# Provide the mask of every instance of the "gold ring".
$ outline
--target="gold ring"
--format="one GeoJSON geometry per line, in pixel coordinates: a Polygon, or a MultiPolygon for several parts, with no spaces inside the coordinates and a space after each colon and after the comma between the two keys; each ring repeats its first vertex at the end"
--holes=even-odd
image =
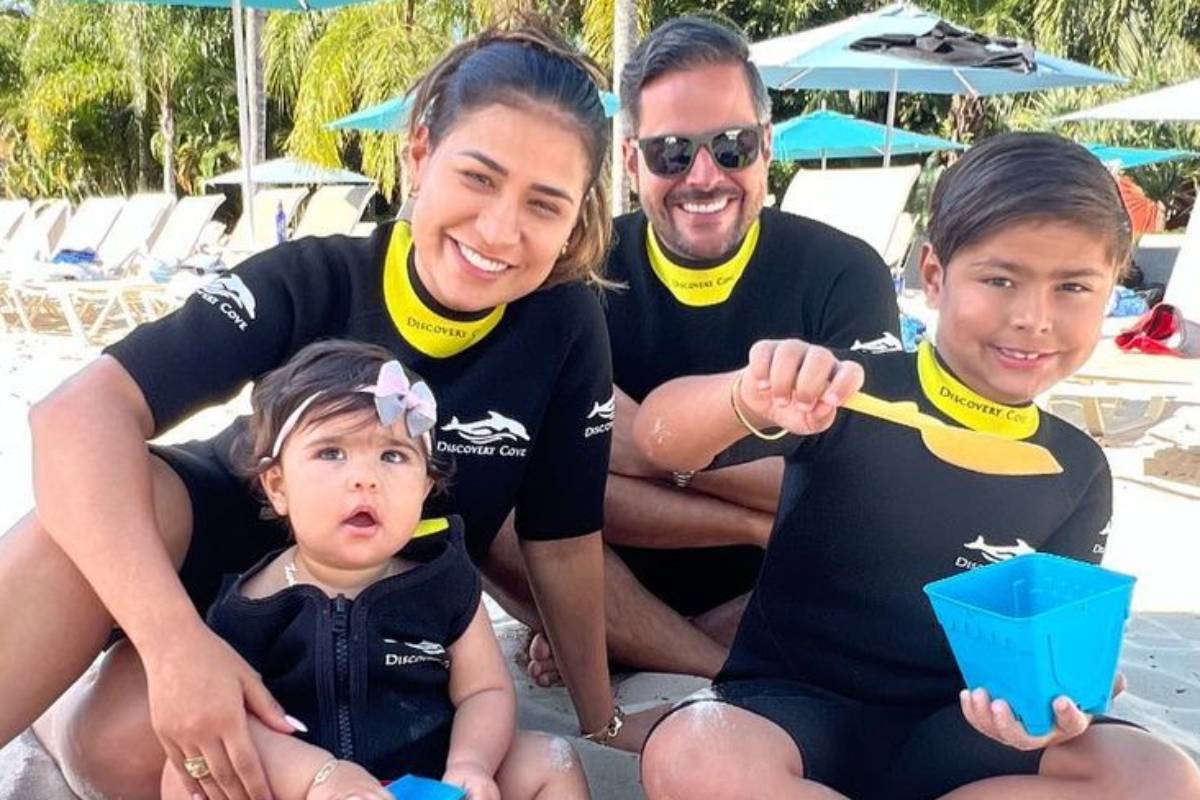
{"type": "Polygon", "coordinates": [[[209,765],[205,757],[200,756],[186,758],[183,763],[185,770],[190,777],[198,780],[207,777],[211,774],[209,765]]]}

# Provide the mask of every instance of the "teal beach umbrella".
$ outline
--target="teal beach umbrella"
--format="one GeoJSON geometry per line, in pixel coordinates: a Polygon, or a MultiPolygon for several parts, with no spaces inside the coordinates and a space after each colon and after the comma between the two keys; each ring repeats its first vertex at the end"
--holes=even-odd
{"type": "MultiPolygon", "coordinates": [[[[399,132],[407,125],[412,99],[407,93],[368,107],[327,123],[326,127],[337,129],[383,132],[399,132]]],[[[617,111],[620,105],[617,96],[611,92],[601,91],[601,97],[607,116],[612,117],[617,111]]]]}
{"type": "MultiPolygon", "coordinates": [[[[889,131],[886,126],[832,111],[822,110],[805,114],[774,124],[772,136],[772,159],[779,161],[837,158],[882,157],[888,144],[889,131]]],[[[963,145],[943,138],[896,129],[891,129],[890,152],[895,155],[961,149],[963,145]]]]}

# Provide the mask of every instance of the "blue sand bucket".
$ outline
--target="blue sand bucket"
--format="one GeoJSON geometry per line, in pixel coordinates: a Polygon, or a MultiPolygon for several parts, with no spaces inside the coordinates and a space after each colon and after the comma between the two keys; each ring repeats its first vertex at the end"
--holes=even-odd
{"type": "Polygon", "coordinates": [[[1027,554],[927,584],[924,588],[947,637],[968,688],[984,687],[993,698],[1006,700],[1029,734],[1040,737],[1054,727],[1052,700],[1062,694],[1072,698],[1085,713],[1101,713],[1108,710],[1135,578],[1071,559],[1047,554],[1027,554]]]}
{"type": "Polygon", "coordinates": [[[462,800],[466,795],[462,788],[450,785],[442,782],[413,775],[407,775],[389,784],[386,789],[398,800],[462,800]]]}

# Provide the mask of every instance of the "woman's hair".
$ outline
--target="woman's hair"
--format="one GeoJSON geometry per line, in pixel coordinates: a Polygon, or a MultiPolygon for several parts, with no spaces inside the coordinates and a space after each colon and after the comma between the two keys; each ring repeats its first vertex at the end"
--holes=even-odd
{"type": "Polygon", "coordinates": [[[931,198],[929,241],[944,268],[960,250],[1012,225],[1030,222],[1062,222],[1093,232],[1106,244],[1108,259],[1122,271],[1127,264],[1132,246],[1132,226],[1115,181],[1103,163],[1082,146],[1051,133],[1007,133],[990,138],[973,147],[941,176],[931,198]]]}
{"type": "MultiPolygon", "coordinates": [[[[394,355],[382,347],[355,341],[332,339],[309,344],[297,352],[282,366],[268,373],[256,382],[251,397],[251,413],[248,426],[233,450],[235,467],[258,488],[258,478],[278,460],[271,454],[277,438],[286,421],[302,403],[310,402],[295,423],[295,430],[346,415],[364,415],[364,421],[378,423],[374,394],[360,389],[375,384],[383,364],[395,360],[394,355]]],[[[433,479],[435,492],[443,490],[449,478],[449,468],[431,452],[426,454],[426,472],[433,479]]],[[[420,377],[405,369],[412,384],[421,381],[420,377]]]]}
{"type": "Polygon", "coordinates": [[[589,176],[576,225],[545,283],[545,287],[586,278],[600,280],[613,230],[608,205],[608,163],[612,133],[599,93],[606,80],[595,63],[575,50],[535,16],[521,16],[509,27],[492,27],[449,51],[412,89],[413,102],[409,120],[409,142],[421,126],[427,127],[429,146],[435,149],[444,136],[467,114],[497,104],[544,113],[548,109],[579,134],[589,158],[589,176]]]}

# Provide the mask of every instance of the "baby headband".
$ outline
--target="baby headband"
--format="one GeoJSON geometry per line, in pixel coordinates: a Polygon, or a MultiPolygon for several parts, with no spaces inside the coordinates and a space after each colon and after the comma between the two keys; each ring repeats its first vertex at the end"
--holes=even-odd
{"type": "MultiPolygon", "coordinates": [[[[431,431],[437,421],[437,405],[432,392],[424,381],[411,382],[402,365],[395,359],[381,365],[375,384],[358,386],[355,391],[373,395],[376,412],[382,425],[389,428],[403,415],[408,434],[414,438],[420,437],[428,454],[432,456],[432,442],[431,431]]],[[[316,399],[324,394],[324,390],[319,390],[303,400],[284,421],[273,444],[270,457],[273,461],[278,457],[287,438],[293,431],[303,415],[316,399]]]]}

